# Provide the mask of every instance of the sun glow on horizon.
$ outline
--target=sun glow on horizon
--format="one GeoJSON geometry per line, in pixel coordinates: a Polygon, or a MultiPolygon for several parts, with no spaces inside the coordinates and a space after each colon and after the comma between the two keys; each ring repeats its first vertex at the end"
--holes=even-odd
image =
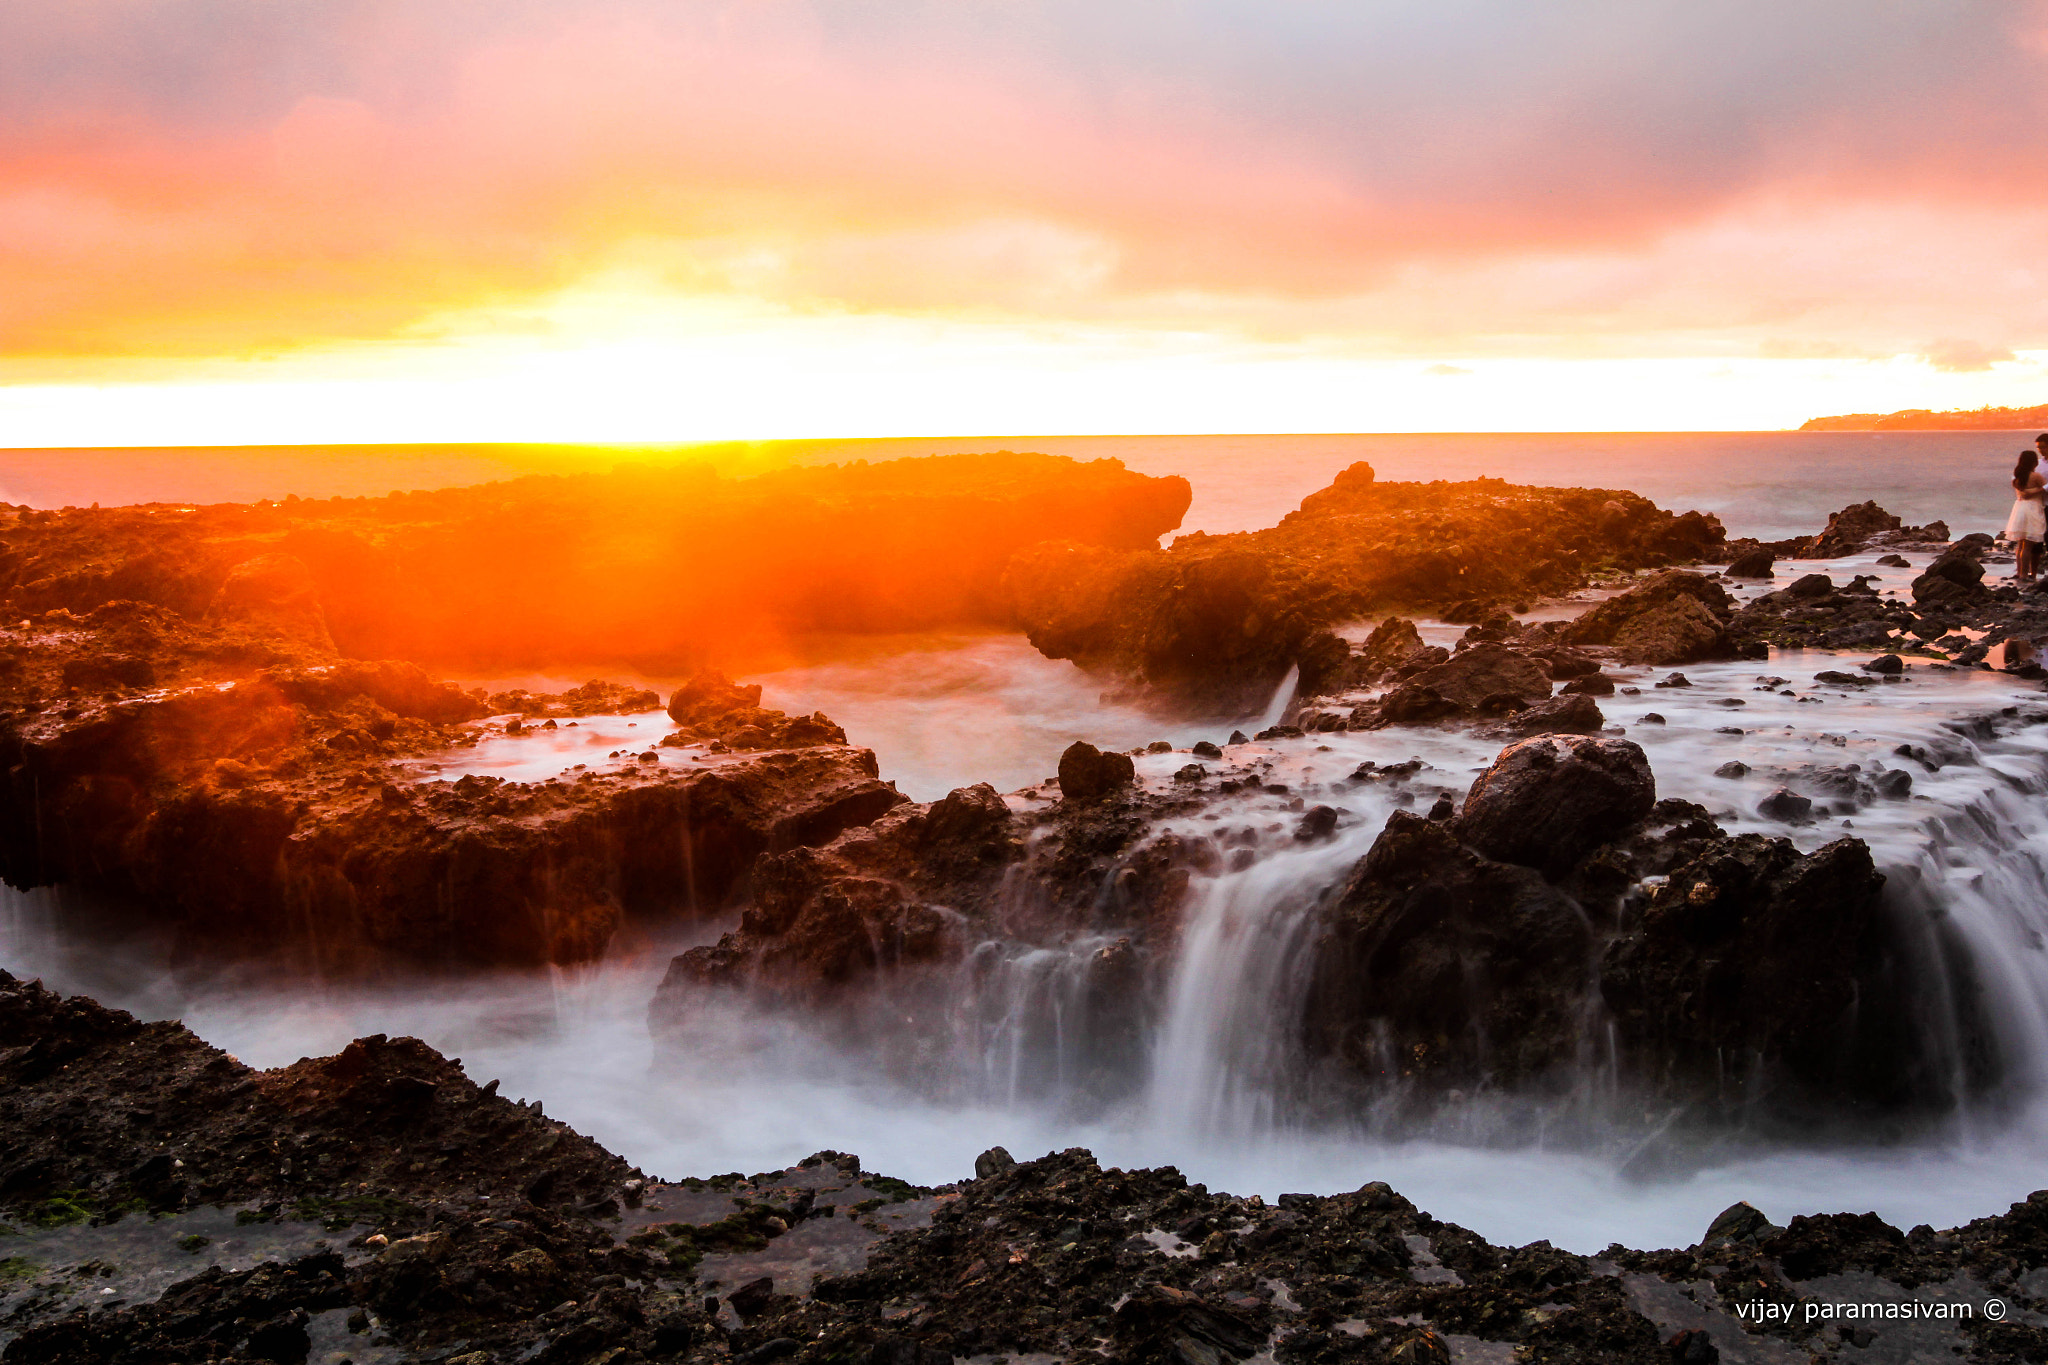
{"type": "Polygon", "coordinates": [[[591,0],[591,4],[220,0],[197,11],[152,0],[18,0],[0,12],[0,445],[524,440],[616,442],[1017,433],[1770,429],[1837,412],[2035,404],[2048,396],[2048,204],[2048,56],[2037,4],[1713,6],[1646,0],[1632,8],[1510,5],[1118,8],[1061,0],[982,6],[765,0],[591,0]]]}
{"type": "Polygon", "coordinates": [[[1343,338],[1279,342],[1192,331],[782,310],[729,300],[672,302],[658,309],[585,296],[547,315],[506,315],[473,332],[236,361],[119,366],[101,383],[36,382],[11,365],[18,381],[0,385],[0,447],[47,447],[489,442],[630,444],[885,437],[1220,434],[1353,432],[1773,430],[1831,413],[2027,404],[2048,390],[2048,351],[2026,352],[1974,371],[1942,371],[1917,354],[1886,358],[1387,356],[1343,338]]]}

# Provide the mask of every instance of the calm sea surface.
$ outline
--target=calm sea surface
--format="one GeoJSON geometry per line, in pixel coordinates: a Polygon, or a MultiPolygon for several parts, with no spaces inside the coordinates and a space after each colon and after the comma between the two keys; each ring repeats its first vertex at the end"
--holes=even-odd
{"type": "MultiPolygon", "coordinates": [[[[1518,483],[1632,489],[1672,509],[1714,511],[1735,534],[1771,539],[1817,531],[1830,511],[1871,498],[1911,523],[1945,518],[1957,532],[1999,529],[2010,507],[2006,484],[2013,457],[2034,432],[1768,433],[1664,433],[925,438],[723,446],[706,452],[721,460],[804,464],[1005,449],[1034,450],[1086,459],[1113,457],[1146,474],[1183,474],[1194,486],[1194,502],[1183,528],[1220,532],[1269,526],[1352,462],[1365,459],[1386,479],[1464,479],[1486,474],[1518,483]]],[[[691,458],[689,452],[481,446],[298,447],[84,450],[0,450],[0,500],[44,507],[153,501],[245,501],[269,497],[383,494],[389,490],[447,486],[617,463],[691,458]]]]}

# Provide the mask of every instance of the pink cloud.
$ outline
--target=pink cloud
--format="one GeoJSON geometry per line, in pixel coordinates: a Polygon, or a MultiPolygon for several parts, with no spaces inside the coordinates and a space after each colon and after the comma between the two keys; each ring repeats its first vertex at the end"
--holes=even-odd
{"type": "MultiPolygon", "coordinates": [[[[2038,6],[1910,7],[1578,3],[1543,7],[1461,0],[1426,10],[1296,14],[1234,2],[1164,11],[1047,1],[1011,7],[816,6],[785,0],[669,4],[613,0],[567,8],[534,0],[345,0],[312,9],[241,0],[22,0],[0,17],[0,353],[219,352],[390,334],[437,310],[549,291],[651,242],[690,286],[730,282],[729,260],[772,255],[777,271],[751,287],[866,307],[952,307],[1136,317],[1179,297],[1225,314],[1322,307],[1508,263],[1531,299],[1556,260],[1596,258],[1614,311],[1672,293],[1660,245],[1762,200],[1810,206],[1815,223],[1854,203],[1942,204],[1973,212],[2030,204],[2048,164],[2038,6]]],[[[1599,325],[1583,278],[1557,326],[1599,325]]],[[[1783,286],[1757,308],[1782,314],[1783,286]]]]}

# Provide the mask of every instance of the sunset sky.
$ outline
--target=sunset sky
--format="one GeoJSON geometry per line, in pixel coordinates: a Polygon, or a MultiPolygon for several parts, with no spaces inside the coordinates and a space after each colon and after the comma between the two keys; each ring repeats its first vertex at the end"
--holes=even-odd
{"type": "Polygon", "coordinates": [[[2013,0],[822,0],[8,0],[0,9],[0,446],[262,441],[653,440],[978,433],[1735,428],[1790,426],[1815,413],[2048,402],[2048,4],[2013,0]]]}

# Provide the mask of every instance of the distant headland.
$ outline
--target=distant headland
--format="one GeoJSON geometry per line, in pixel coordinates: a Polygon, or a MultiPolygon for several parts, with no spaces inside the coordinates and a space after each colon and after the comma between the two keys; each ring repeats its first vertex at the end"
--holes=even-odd
{"type": "Polygon", "coordinates": [[[1987,407],[1944,411],[1910,409],[1884,414],[1850,414],[1820,417],[1806,421],[1798,430],[1809,431],[1932,430],[2015,430],[2025,428],[2048,428],[2048,404],[2030,407],[1987,407]]]}

